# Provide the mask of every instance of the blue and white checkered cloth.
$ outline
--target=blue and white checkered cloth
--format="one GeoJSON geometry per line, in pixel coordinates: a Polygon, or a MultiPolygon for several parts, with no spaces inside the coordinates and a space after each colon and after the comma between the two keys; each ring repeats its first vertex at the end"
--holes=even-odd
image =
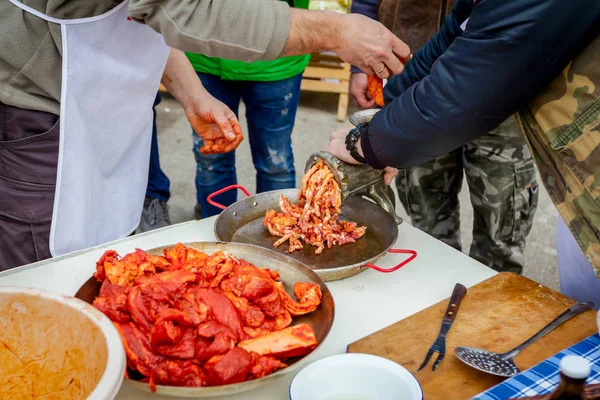
{"type": "Polygon", "coordinates": [[[600,338],[597,333],[580,342],[566,349],[535,366],[472,398],[476,400],[503,400],[550,393],[554,390],[560,381],[559,368],[559,363],[561,358],[567,355],[575,355],[584,357],[591,363],[592,371],[585,384],[593,384],[600,383],[600,338]]]}

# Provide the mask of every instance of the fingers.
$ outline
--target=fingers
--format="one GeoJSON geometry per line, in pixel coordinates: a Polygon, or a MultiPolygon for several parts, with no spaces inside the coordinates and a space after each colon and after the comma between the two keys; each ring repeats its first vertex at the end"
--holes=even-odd
{"type": "Polygon", "coordinates": [[[370,94],[368,87],[367,75],[363,73],[352,73],[350,80],[350,93],[354,101],[358,107],[362,109],[366,109],[374,107],[375,103],[370,94]]]}
{"type": "Polygon", "coordinates": [[[361,64],[357,65],[358,68],[366,74],[369,75],[375,75],[375,71],[369,66],[363,63],[364,64],[361,64]]]}
{"type": "Polygon", "coordinates": [[[324,147],[323,151],[328,152],[342,161],[352,164],[359,164],[350,154],[346,148],[344,138],[337,138],[332,140],[324,147]]]}
{"type": "Polygon", "coordinates": [[[374,68],[376,76],[377,76],[383,80],[388,78],[390,75],[388,67],[386,67],[386,65],[382,63],[379,67],[380,68],[374,68]]]}
{"type": "Polygon", "coordinates": [[[383,178],[386,185],[390,185],[395,177],[398,173],[398,169],[390,167],[386,167],[385,170],[383,178]]]}
{"type": "MultiPolygon", "coordinates": [[[[383,42],[386,51],[384,57],[381,61],[384,63],[388,70],[382,73],[376,73],[382,79],[387,79],[391,76],[401,73],[404,69],[404,65],[410,58],[410,48],[402,41],[388,30],[386,40],[381,41],[383,42]]],[[[381,70],[380,67],[376,72],[381,70]]]]}
{"type": "Polygon", "coordinates": [[[374,107],[375,105],[375,101],[371,98],[369,93],[361,93],[356,96],[353,96],[358,108],[363,109],[369,109],[374,107]]]}
{"type": "Polygon", "coordinates": [[[214,145],[214,140],[208,139],[204,139],[203,141],[203,145],[200,149],[200,152],[203,154],[213,154],[212,149],[214,145]]]}
{"type": "Polygon", "coordinates": [[[229,140],[233,142],[236,138],[236,135],[233,130],[232,123],[235,124],[237,123],[237,118],[235,118],[235,115],[227,115],[219,111],[213,113],[212,117],[216,124],[218,125],[222,135],[229,140]]]}
{"type": "MultiPolygon", "coordinates": [[[[404,63],[408,62],[411,57],[411,54],[409,46],[394,35],[392,35],[392,52],[404,63]]],[[[391,70],[394,71],[394,69],[391,70]]]]}
{"type": "Polygon", "coordinates": [[[341,138],[345,140],[345,138],[353,127],[354,126],[345,127],[347,126],[338,128],[331,133],[329,140],[332,141],[341,138]]]}
{"type": "Polygon", "coordinates": [[[404,68],[403,64],[397,57],[394,53],[391,53],[389,57],[384,61],[386,66],[386,70],[387,76],[377,75],[383,79],[387,79],[391,76],[396,75],[402,72],[404,68]]]}
{"type": "Polygon", "coordinates": [[[224,138],[212,139],[205,139],[204,144],[200,150],[201,154],[217,154],[226,153],[235,150],[243,140],[243,134],[239,134],[235,136],[234,142],[224,138]]]}
{"type": "Polygon", "coordinates": [[[234,114],[229,120],[232,126],[233,130],[233,132],[237,135],[243,135],[243,131],[236,116],[234,114]]]}
{"type": "Polygon", "coordinates": [[[226,143],[222,152],[229,152],[235,150],[243,140],[243,136],[241,133],[240,135],[236,135],[236,137],[234,141],[226,143]]]}

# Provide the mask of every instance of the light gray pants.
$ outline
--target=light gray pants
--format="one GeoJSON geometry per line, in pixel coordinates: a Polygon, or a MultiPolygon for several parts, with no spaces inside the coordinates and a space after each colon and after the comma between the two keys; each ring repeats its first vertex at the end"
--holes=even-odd
{"type": "Polygon", "coordinates": [[[556,237],[558,257],[558,265],[560,281],[560,289],[563,294],[578,301],[594,301],[596,310],[600,309],[600,278],[596,277],[590,264],[563,219],[559,216],[557,221],[556,232],[556,237]]]}

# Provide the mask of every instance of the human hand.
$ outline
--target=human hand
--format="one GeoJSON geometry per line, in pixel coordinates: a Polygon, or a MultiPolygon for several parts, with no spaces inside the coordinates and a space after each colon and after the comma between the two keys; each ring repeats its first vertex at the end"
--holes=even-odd
{"type": "MultiPolygon", "coordinates": [[[[345,139],[348,133],[351,128],[346,127],[344,128],[339,128],[333,132],[328,143],[322,150],[333,155],[342,161],[352,164],[360,164],[350,153],[346,148],[345,139]]],[[[385,184],[390,185],[394,178],[398,173],[398,169],[391,167],[385,167],[383,177],[385,184]]],[[[355,144],[359,154],[364,157],[360,143],[360,138],[355,144]]]]}
{"type": "Polygon", "coordinates": [[[397,175],[399,171],[398,169],[391,167],[386,167],[384,170],[384,174],[383,178],[385,183],[389,186],[393,180],[397,175]]]}
{"type": "Polygon", "coordinates": [[[339,36],[334,50],[342,60],[358,67],[368,75],[376,75],[383,80],[391,76],[402,72],[404,68],[403,63],[409,61],[410,51],[409,47],[380,23],[369,18],[358,14],[348,14],[341,17],[339,36]]]}
{"type": "Polygon", "coordinates": [[[352,73],[350,78],[349,85],[349,91],[351,95],[357,106],[361,109],[368,109],[374,107],[375,103],[368,89],[367,74],[360,72],[356,73],[352,73]]]}
{"type": "Polygon", "coordinates": [[[194,131],[203,139],[204,145],[199,151],[204,154],[215,154],[228,152],[236,149],[243,139],[243,134],[242,129],[237,118],[232,110],[207,92],[203,92],[185,111],[186,115],[194,131]]]}
{"type": "MultiPolygon", "coordinates": [[[[331,135],[328,142],[322,150],[333,155],[342,161],[351,164],[360,164],[350,153],[346,148],[345,139],[349,132],[353,127],[351,126],[348,126],[336,129],[331,135]]],[[[356,144],[357,150],[361,156],[363,155],[362,150],[360,147],[360,138],[356,144]]]]}

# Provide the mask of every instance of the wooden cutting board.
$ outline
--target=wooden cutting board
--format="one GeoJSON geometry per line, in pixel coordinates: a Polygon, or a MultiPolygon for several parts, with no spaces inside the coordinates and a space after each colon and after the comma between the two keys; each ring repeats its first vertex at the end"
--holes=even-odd
{"type": "MultiPolygon", "coordinates": [[[[349,345],[347,352],[373,354],[392,360],[402,365],[415,375],[423,388],[426,400],[442,400],[467,399],[501,382],[502,378],[483,373],[464,364],[454,356],[454,348],[461,345],[471,346],[498,352],[505,352],[519,345],[576,302],[559,293],[514,273],[501,273],[469,289],[461,305],[456,319],[447,337],[446,356],[435,372],[430,369],[438,354],[434,354],[428,365],[421,372],[417,372],[429,348],[436,339],[451,293],[447,299],[422,311],[349,345]]],[[[514,359],[521,371],[531,367],[543,360],[597,332],[596,313],[590,310],[571,319],[526,349],[514,359]]]]}

